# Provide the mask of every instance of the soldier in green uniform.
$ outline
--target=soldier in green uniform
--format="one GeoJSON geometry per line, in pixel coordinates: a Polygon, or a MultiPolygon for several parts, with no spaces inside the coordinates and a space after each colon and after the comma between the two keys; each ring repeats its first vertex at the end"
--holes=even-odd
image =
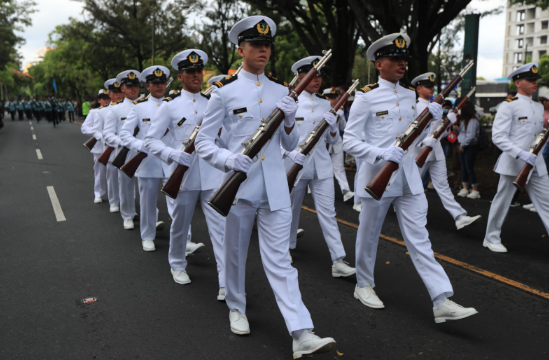
{"type": "Polygon", "coordinates": [[[21,122],[23,120],[24,116],[24,110],[25,108],[24,101],[19,98],[17,107],[18,113],[18,118],[21,122]]]}
{"type": "Polygon", "coordinates": [[[12,121],[15,121],[15,117],[17,106],[17,102],[12,99],[9,104],[9,113],[10,111],[12,121]]]}
{"type": "Polygon", "coordinates": [[[68,100],[65,105],[66,111],[67,109],[68,117],[70,122],[74,122],[75,116],[75,111],[73,102],[70,100],[68,100]]]}
{"type": "Polygon", "coordinates": [[[58,123],[61,121],[65,121],[65,104],[62,99],[59,101],[57,101],[57,107],[58,119],[58,123]]]}
{"type": "Polygon", "coordinates": [[[32,120],[32,104],[30,98],[26,98],[26,102],[25,100],[24,105],[25,114],[28,120],[32,120]]]}
{"type": "Polygon", "coordinates": [[[53,120],[52,113],[52,105],[49,99],[47,98],[45,98],[44,103],[43,101],[44,107],[45,116],[48,122],[50,122],[53,120]]]}

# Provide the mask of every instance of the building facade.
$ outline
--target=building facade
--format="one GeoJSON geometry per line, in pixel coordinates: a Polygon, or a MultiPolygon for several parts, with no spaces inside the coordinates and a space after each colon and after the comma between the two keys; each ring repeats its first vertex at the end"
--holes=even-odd
{"type": "Polygon", "coordinates": [[[541,56],[549,53],[549,9],[545,10],[529,5],[525,6],[511,6],[506,9],[506,30],[504,48],[502,77],[506,77],[511,72],[529,59],[534,62],[539,62],[541,56]]]}

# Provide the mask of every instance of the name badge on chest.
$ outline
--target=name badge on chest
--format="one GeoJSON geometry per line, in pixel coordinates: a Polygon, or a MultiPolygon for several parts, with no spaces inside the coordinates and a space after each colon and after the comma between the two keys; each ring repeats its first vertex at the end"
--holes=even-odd
{"type": "Polygon", "coordinates": [[[186,119],[184,116],[176,125],[178,126],[176,127],[181,127],[181,126],[186,120],[186,119]]]}
{"type": "Polygon", "coordinates": [[[526,116],[524,117],[519,117],[518,119],[519,121],[523,120],[527,120],[529,118],[526,116]]]}
{"type": "Polygon", "coordinates": [[[385,110],[387,111],[384,111],[376,112],[376,116],[381,116],[390,114],[389,113],[389,111],[385,110]]]}
{"type": "Polygon", "coordinates": [[[236,115],[247,112],[247,108],[245,107],[243,108],[241,108],[233,110],[233,115],[236,115]]]}
{"type": "Polygon", "coordinates": [[[146,123],[150,122],[150,118],[146,118],[142,119],[143,122],[146,123]]]}
{"type": "Polygon", "coordinates": [[[127,118],[125,117],[124,117],[119,120],[123,121],[127,118]]]}

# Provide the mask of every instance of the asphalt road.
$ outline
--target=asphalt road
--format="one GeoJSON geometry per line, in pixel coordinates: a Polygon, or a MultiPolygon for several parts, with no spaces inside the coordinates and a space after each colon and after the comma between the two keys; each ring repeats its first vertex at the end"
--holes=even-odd
{"type": "MultiPolygon", "coordinates": [[[[123,229],[120,215],[108,213],[108,203],[94,204],[92,157],[81,144],[87,139],[80,132],[79,125],[65,122],[56,128],[44,121],[30,124],[26,121],[5,122],[0,137],[0,359],[292,359],[291,341],[262,269],[255,231],[249,253],[247,275],[248,314],[252,333],[242,338],[230,333],[227,306],[217,300],[217,277],[212,250],[202,213],[197,209],[193,223],[193,238],[206,244],[206,251],[190,258],[188,269],[192,284],[180,285],[173,282],[167,260],[169,228],[158,233],[156,253],[142,252],[138,229],[131,231],[123,229]],[[66,221],[57,221],[47,189],[48,185],[54,188],[66,221]],[[95,296],[98,301],[84,305],[79,300],[95,296]],[[38,161],[36,149],[40,149],[43,159],[38,161]]],[[[434,324],[431,301],[404,248],[385,238],[402,239],[394,213],[390,211],[383,229],[377,257],[376,290],[387,307],[382,310],[369,309],[352,297],[356,278],[332,279],[329,253],[314,213],[303,210],[301,227],[307,232],[293,252],[294,266],[298,269],[302,296],[312,315],[317,335],[335,337],[338,351],[316,358],[333,359],[549,359],[549,300],[520,288],[526,286],[549,294],[549,239],[537,215],[518,208],[511,209],[502,236],[510,253],[494,254],[481,247],[490,200],[486,193],[481,200],[459,200],[472,215],[483,214],[483,221],[458,232],[435,192],[429,192],[428,226],[434,249],[437,253],[475,267],[477,272],[441,260],[454,286],[456,303],[477,308],[479,314],[465,320],[440,324],[434,324]],[[487,271],[515,281],[514,286],[484,275],[487,271]]],[[[354,264],[356,229],[351,226],[339,224],[349,263],[354,264]]],[[[358,225],[358,214],[338,196],[336,207],[339,219],[358,225]]],[[[160,219],[169,224],[165,200],[159,197],[160,219]]],[[[312,199],[307,195],[304,205],[314,209],[312,199]]]]}

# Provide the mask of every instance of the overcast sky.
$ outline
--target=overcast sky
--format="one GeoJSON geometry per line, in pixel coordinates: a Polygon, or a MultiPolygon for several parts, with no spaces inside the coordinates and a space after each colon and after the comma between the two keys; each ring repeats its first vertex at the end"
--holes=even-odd
{"type": "MultiPolygon", "coordinates": [[[[26,40],[26,44],[21,47],[20,52],[23,56],[23,65],[34,60],[36,53],[41,47],[45,46],[48,39],[48,35],[57,25],[69,23],[69,17],[81,18],[82,3],[69,0],[36,0],[38,12],[32,14],[33,25],[25,30],[22,35],[26,40]]],[[[479,54],[477,75],[489,80],[501,77],[503,56],[505,18],[504,14],[490,16],[480,20],[479,54]]],[[[470,5],[471,9],[483,11],[507,4],[505,0],[473,0],[470,5]]]]}

